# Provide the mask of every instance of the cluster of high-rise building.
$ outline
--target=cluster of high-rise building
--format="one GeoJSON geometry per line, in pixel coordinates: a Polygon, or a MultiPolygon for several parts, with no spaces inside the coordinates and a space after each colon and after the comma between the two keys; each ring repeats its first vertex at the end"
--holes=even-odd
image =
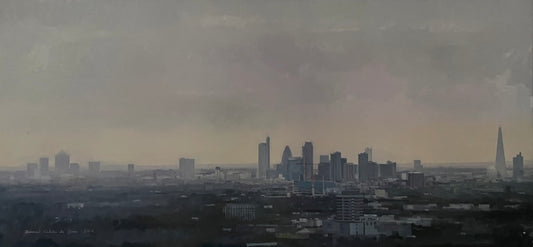
{"type": "MultiPolygon", "coordinates": [[[[58,176],[71,175],[76,177],[80,175],[81,171],[81,167],[80,163],[75,162],[71,162],[70,155],[62,150],[54,156],[54,164],[53,175],[58,176]]],[[[40,157],[38,163],[28,163],[26,167],[26,174],[28,178],[49,178],[52,173],[49,167],[49,157],[40,157]]],[[[101,162],[97,161],[89,161],[88,164],[88,175],[95,177],[99,175],[101,171],[101,162]]],[[[131,167],[131,174],[134,170],[134,165],[130,163],[131,167]]]]}
{"type": "MultiPolygon", "coordinates": [[[[52,171],[50,171],[49,164],[49,157],[41,157],[38,163],[31,162],[26,164],[26,177],[32,179],[52,178],[51,176],[57,177],[66,176],[64,175],[77,177],[82,174],[82,167],[80,163],[75,162],[71,162],[71,158],[69,154],[62,150],[54,156],[54,166],[52,171]]],[[[195,178],[195,159],[191,158],[180,158],[179,160],[178,171],[181,178],[187,180],[191,180],[195,178]]],[[[92,178],[99,177],[102,172],[102,163],[99,161],[89,161],[87,164],[87,168],[83,175],[92,178]]],[[[135,177],[135,164],[129,163],[127,166],[127,175],[131,178],[135,177]]],[[[178,174],[174,172],[176,176],[178,174]]]]}
{"type": "Polygon", "coordinates": [[[388,161],[382,165],[372,161],[372,148],[366,148],[365,152],[358,154],[358,164],[351,163],[339,152],[334,152],[329,155],[320,155],[320,159],[315,171],[315,164],[313,159],[314,151],[312,142],[306,141],[302,147],[302,155],[297,157],[293,156],[290,147],[286,145],[281,158],[281,162],[275,166],[275,169],[269,170],[270,164],[266,162],[269,161],[270,139],[271,138],[267,137],[267,142],[259,144],[258,162],[258,178],[262,179],[269,178],[277,178],[282,177],[287,180],[292,181],[325,181],[340,182],[359,181],[364,182],[378,179],[379,178],[392,178],[396,176],[396,163],[388,161]]]}
{"type": "MultiPolygon", "coordinates": [[[[364,152],[358,154],[357,164],[352,163],[342,156],[341,152],[334,152],[329,155],[321,155],[315,171],[313,159],[313,143],[307,140],[302,147],[302,151],[301,156],[295,157],[291,151],[290,147],[286,145],[281,158],[281,163],[277,164],[274,169],[270,170],[270,137],[267,137],[266,142],[260,143],[258,153],[258,168],[257,177],[261,179],[282,177],[290,181],[306,181],[321,180],[337,182],[346,182],[350,181],[367,182],[378,179],[395,178],[397,173],[397,167],[396,162],[389,161],[381,164],[373,161],[373,151],[371,147],[365,148],[364,152]]],[[[499,126],[496,155],[495,170],[496,176],[501,178],[506,177],[507,171],[503,143],[502,130],[499,126]]],[[[421,187],[424,181],[423,166],[421,160],[413,160],[413,168],[414,172],[407,174],[412,182],[411,187],[421,187]]],[[[513,166],[512,170],[514,179],[519,179],[524,175],[523,158],[520,152],[513,160],[513,166]]]]}

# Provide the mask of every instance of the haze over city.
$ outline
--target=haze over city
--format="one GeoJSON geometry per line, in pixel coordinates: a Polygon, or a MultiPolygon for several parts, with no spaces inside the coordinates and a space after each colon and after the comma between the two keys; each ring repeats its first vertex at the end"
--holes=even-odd
{"type": "Polygon", "coordinates": [[[526,159],[533,156],[533,128],[530,104],[531,86],[531,27],[529,2],[521,0],[501,1],[488,0],[478,1],[336,1],[334,5],[320,1],[94,1],[0,1],[0,113],[3,117],[0,123],[0,166],[20,166],[41,156],[51,156],[64,149],[77,161],[101,160],[108,163],[175,164],[180,156],[193,157],[201,164],[254,164],[257,160],[257,143],[269,135],[272,139],[272,160],[277,163],[286,144],[297,149],[307,140],[314,141],[316,161],[319,154],[340,151],[352,160],[366,146],[374,147],[374,160],[393,160],[408,163],[417,158],[430,162],[485,162],[494,160],[497,126],[503,126],[506,151],[512,154],[522,152],[526,159]]]}
{"type": "Polygon", "coordinates": [[[532,247],[533,234],[533,0],[122,0],[0,0],[0,169],[0,247],[326,247],[443,247],[532,247]]]}

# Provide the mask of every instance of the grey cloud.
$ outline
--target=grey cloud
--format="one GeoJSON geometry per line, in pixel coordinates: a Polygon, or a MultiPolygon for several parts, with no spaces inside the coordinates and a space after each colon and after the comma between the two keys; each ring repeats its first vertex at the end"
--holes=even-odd
{"type": "Polygon", "coordinates": [[[524,0],[499,1],[495,0],[451,1],[447,0],[323,1],[260,1],[246,0],[154,1],[58,0],[28,1],[7,0],[0,2],[0,92],[1,110],[10,117],[2,126],[43,131],[60,131],[81,128],[94,130],[124,128],[148,132],[201,125],[224,131],[279,129],[285,125],[310,124],[310,129],[320,129],[323,122],[308,120],[318,116],[356,124],[382,121],[374,111],[390,105],[401,105],[405,115],[430,118],[438,114],[450,119],[468,120],[486,118],[496,122],[528,111],[528,93],[531,89],[530,61],[531,29],[529,2],[524,0]],[[359,120],[358,116],[367,116],[372,119],[359,120]]]}

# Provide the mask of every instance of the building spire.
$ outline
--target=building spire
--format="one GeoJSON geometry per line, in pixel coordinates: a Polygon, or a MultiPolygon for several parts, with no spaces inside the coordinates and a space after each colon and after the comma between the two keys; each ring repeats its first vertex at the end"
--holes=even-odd
{"type": "Polygon", "coordinates": [[[501,126],[499,126],[498,131],[497,147],[496,154],[495,167],[497,174],[498,177],[505,177],[506,173],[506,167],[504,150],[503,139],[502,130],[501,126]]]}

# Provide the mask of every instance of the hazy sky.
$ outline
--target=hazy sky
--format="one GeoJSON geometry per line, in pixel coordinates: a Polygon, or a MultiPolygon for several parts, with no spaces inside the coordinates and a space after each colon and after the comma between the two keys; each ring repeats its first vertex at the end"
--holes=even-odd
{"type": "Polygon", "coordinates": [[[533,155],[533,118],[529,100],[531,89],[530,65],[532,12],[529,0],[367,0],[326,1],[320,0],[215,0],[209,1],[147,0],[2,0],[0,4],[0,151],[0,165],[13,166],[35,161],[41,156],[52,156],[62,148],[71,154],[71,160],[84,163],[92,159],[110,163],[175,164],[180,156],[195,157],[199,163],[257,163],[257,143],[271,135],[272,163],[280,162],[283,147],[289,143],[294,155],[300,155],[303,142],[312,139],[316,156],[339,150],[352,161],[367,146],[373,146],[375,159],[409,162],[417,158],[427,162],[494,161],[498,125],[502,125],[507,160],[520,151],[529,160],[533,155]]]}

